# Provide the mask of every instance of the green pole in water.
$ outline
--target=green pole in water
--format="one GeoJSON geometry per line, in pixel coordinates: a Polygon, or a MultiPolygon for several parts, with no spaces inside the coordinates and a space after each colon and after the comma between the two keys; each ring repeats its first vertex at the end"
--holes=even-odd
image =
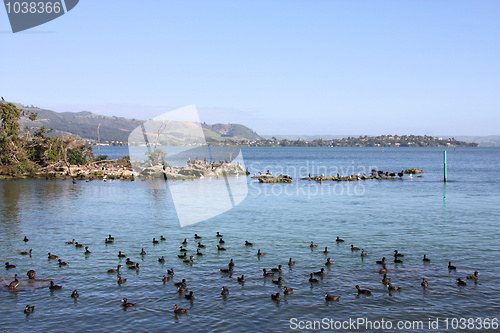
{"type": "Polygon", "coordinates": [[[445,149],[444,154],[444,181],[446,184],[447,180],[447,154],[445,149]]]}

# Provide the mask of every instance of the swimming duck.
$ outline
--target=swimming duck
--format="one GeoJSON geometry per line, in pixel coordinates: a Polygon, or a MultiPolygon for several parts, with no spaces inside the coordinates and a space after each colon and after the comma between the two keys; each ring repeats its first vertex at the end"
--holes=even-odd
{"type": "Polygon", "coordinates": [[[394,250],[394,257],[404,257],[404,254],[402,254],[398,253],[398,250],[394,250]]]}
{"type": "Polygon", "coordinates": [[[339,301],[340,296],[336,296],[330,295],[329,294],[327,291],[325,295],[325,300],[328,301],[339,301]]]}
{"type": "Polygon", "coordinates": [[[167,274],[170,275],[174,275],[174,269],[172,268],[168,270],[167,269],[167,274]]]}
{"type": "Polygon", "coordinates": [[[16,274],[15,273],[14,279],[8,286],[8,290],[16,290],[18,285],[19,285],[18,275],[16,274]]]}
{"type": "Polygon", "coordinates": [[[165,260],[164,256],[160,256],[162,257],[158,258],[158,262],[163,263],[165,262],[165,260]]]}
{"type": "Polygon", "coordinates": [[[267,253],[264,253],[259,250],[261,249],[258,249],[257,256],[260,256],[267,255],[267,253]]]}
{"type": "Polygon", "coordinates": [[[242,283],[245,282],[245,278],[243,274],[242,276],[237,278],[238,282],[242,283]]]}
{"type": "Polygon", "coordinates": [[[58,256],[56,255],[54,255],[50,253],[48,253],[48,259],[58,259],[58,256]]]}
{"type": "Polygon", "coordinates": [[[189,300],[193,300],[195,299],[194,294],[193,290],[192,292],[191,290],[189,294],[184,296],[185,298],[189,300]]]}
{"type": "Polygon", "coordinates": [[[361,249],[359,247],[355,247],[352,243],[351,245],[351,251],[357,251],[361,249]]]}
{"type": "Polygon", "coordinates": [[[8,269],[16,268],[16,265],[11,264],[8,262],[5,263],[5,268],[8,269]]]}
{"type": "Polygon", "coordinates": [[[245,246],[253,246],[253,243],[249,242],[246,240],[245,242],[245,246]]]}
{"type": "Polygon", "coordinates": [[[327,258],[327,260],[325,264],[325,266],[329,266],[332,265],[331,258],[327,258]]]}
{"type": "Polygon", "coordinates": [[[429,286],[429,284],[425,278],[422,278],[422,281],[421,286],[425,288],[429,286]]]}
{"type": "Polygon", "coordinates": [[[186,279],[182,279],[182,280],[183,281],[179,282],[173,284],[178,287],[181,286],[186,286],[187,282],[186,279]]]}
{"type": "Polygon", "coordinates": [[[185,259],[184,262],[184,263],[188,263],[192,264],[194,262],[193,257],[194,259],[194,256],[190,256],[189,259],[185,259]]]}
{"type": "Polygon", "coordinates": [[[196,234],[194,236],[195,239],[201,239],[202,237],[196,234]]]}
{"type": "Polygon", "coordinates": [[[386,285],[389,283],[390,283],[391,279],[390,277],[389,279],[385,273],[382,280],[382,282],[385,286],[386,285]]]}
{"type": "Polygon", "coordinates": [[[198,248],[206,248],[206,246],[202,244],[200,243],[202,242],[198,242],[198,248]]]}
{"type": "Polygon", "coordinates": [[[478,271],[475,271],[474,274],[470,275],[469,275],[466,277],[467,279],[477,281],[478,279],[478,275],[479,275],[478,271]]]}
{"type": "Polygon", "coordinates": [[[58,285],[56,285],[55,286],[54,281],[51,280],[50,283],[49,289],[52,290],[57,290],[62,289],[62,286],[58,285]]]}
{"type": "Polygon", "coordinates": [[[75,247],[78,248],[82,248],[84,245],[77,242],[75,242],[75,247]]]}
{"type": "Polygon", "coordinates": [[[271,270],[272,272],[276,272],[281,273],[282,271],[282,265],[278,265],[278,267],[276,268],[272,268],[271,270]]]}
{"type": "Polygon", "coordinates": [[[310,248],[313,248],[318,246],[318,245],[313,243],[313,241],[311,241],[310,246],[310,248]]]}
{"type": "Polygon", "coordinates": [[[468,284],[460,278],[457,278],[457,285],[460,286],[465,286],[468,284]]]}
{"type": "Polygon", "coordinates": [[[71,240],[73,241],[66,241],[65,244],[72,245],[75,243],[75,239],[71,240]]]}
{"type": "Polygon", "coordinates": [[[28,236],[24,236],[24,237],[23,241],[26,242],[28,242],[30,240],[26,237],[28,236]]]}
{"type": "Polygon", "coordinates": [[[187,252],[187,249],[183,248],[183,246],[178,247],[181,249],[178,251],[183,252],[187,252]]]}
{"type": "Polygon", "coordinates": [[[121,269],[122,265],[117,265],[117,268],[115,269],[110,269],[106,272],[111,273],[119,273],[120,267],[121,269]]]}
{"type": "Polygon", "coordinates": [[[182,243],[183,245],[187,245],[188,244],[187,239],[186,237],[182,243]]]}
{"type": "Polygon", "coordinates": [[[344,242],[343,238],[342,240],[338,235],[336,238],[336,242],[344,242]]]}
{"type": "Polygon", "coordinates": [[[163,275],[162,280],[163,283],[165,283],[169,281],[170,279],[170,277],[168,277],[165,275],[163,275]]]}
{"type": "Polygon", "coordinates": [[[227,287],[225,286],[224,285],[221,289],[221,295],[228,295],[229,293],[229,291],[227,287]]]}
{"type": "Polygon", "coordinates": [[[87,255],[91,253],[91,251],[90,251],[88,246],[86,246],[85,249],[85,255],[87,255]]]}
{"type": "Polygon", "coordinates": [[[108,236],[109,241],[110,240],[114,240],[115,239],[110,233],[108,236]]]}
{"type": "Polygon", "coordinates": [[[263,276],[266,277],[270,277],[274,276],[274,273],[270,272],[266,272],[268,271],[264,268],[263,269],[263,276]]]}
{"type": "Polygon", "coordinates": [[[363,248],[362,251],[360,255],[362,257],[367,256],[367,254],[364,250],[363,248]]]}
{"type": "Polygon", "coordinates": [[[126,261],[126,265],[131,266],[137,264],[129,259],[131,258],[127,258],[126,261]]]}
{"type": "Polygon", "coordinates": [[[34,270],[29,270],[27,273],[28,278],[31,279],[35,279],[36,275],[36,271],[34,270]]]}
{"type": "Polygon", "coordinates": [[[324,254],[328,254],[328,249],[326,246],[325,249],[323,252],[324,254]]]}
{"type": "Polygon", "coordinates": [[[448,265],[448,269],[451,270],[456,270],[456,266],[451,265],[451,260],[448,265]]]}
{"type": "Polygon", "coordinates": [[[310,275],[309,282],[314,283],[318,283],[319,281],[315,278],[313,278],[313,273],[310,273],[310,275]]]}
{"type": "Polygon", "coordinates": [[[276,301],[280,301],[280,294],[279,292],[275,294],[273,294],[271,295],[271,299],[276,301]]]}
{"type": "Polygon", "coordinates": [[[184,286],[181,285],[177,287],[177,292],[180,294],[188,292],[188,288],[184,286]]]}
{"type": "Polygon", "coordinates": [[[423,262],[430,262],[430,259],[427,258],[425,253],[423,257],[423,262]]]}
{"type": "Polygon", "coordinates": [[[219,244],[224,244],[225,242],[222,238],[219,240],[219,244]]]}
{"type": "Polygon", "coordinates": [[[293,292],[294,288],[287,288],[287,286],[284,286],[283,294],[285,295],[292,294],[293,294],[293,292]]]}
{"type": "Polygon", "coordinates": [[[144,247],[143,249],[142,247],[140,255],[146,255],[147,254],[145,250],[144,251],[144,247]]]}
{"type": "Polygon", "coordinates": [[[114,241],[107,238],[105,238],[105,244],[110,244],[114,242],[114,241]]]}
{"type": "Polygon", "coordinates": [[[386,263],[386,257],[383,257],[382,260],[377,260],[376,263],[377,264],[385,265],[386,263]]]}
{"type": "Polygon", "coordinates": [[[216,237],[223,237],[223,235],[218,232],[217,231],[216,237]]]}
{"type": "Polygon", "coordinates": [[[288,264],[290,266],[291,266],[295,265],[295,261],[292,261],[292,258],[290,258],[288,264]]]}
{"type": "Polygon", "coordinates": [[[361,290],[359,285],[356,285],[355,287],[357,290],[359,295],[360,294],[370,295],[373,293],[370,290],[362,289],[361,290]]]}
{"type": "Polygon", "coordinates": [[[117,284],[118,283],[120,285],[126,282],[128,280],[125,278],[121,278],[121,276],[118,276],[117,284]]]}
{"type": "Polygon", "coordinates": [[[218,244],[217,246],[217,250],[220,251],[226,251],[226,249],[222,247],[221,248],[218,244]]]}
{"type": "Polygon", "coordinates": [[[279,277],[278,280],[272,280],[273,283],[281,286],[283,282],[283,281],[282,277],[279,277]]]}
{"type": "Polygon", "coordinates": [[[166,241],[166,239],[162,234],[160,237],[161,242],[162,241],[166,241]]]}
{"type": "Polygon", "coordinates": [[[183,259],[187,259],[187,253],[186,252],[182,253],[184,254],[178,255],[178,258],[183,259]]]}
{"type": "Polygon", "coordinates": [[[35,306],[26,305],[25,310],[24,308],[24,313],[28,314],[34,312],[35,308],[35,306]]]}
{"type": "Polygon", "coordinates": [[[140,269],[139,264],[140,263],[136,263],[134,266],[130,266],[127,268],[134,270],[138,270],[140,269]]]}
{"type": "Polygon", "coordinates": [[[160,241],[156,240],[156,238],[153,238],[152,243],[155,244],[159,244],[159,242],[160,241]]]}
{"type": "Polygon", "coordinates": [[[32,249],[28,250],[30,251],[24,251],[20,252],[20,255],[30,255],[31,257],[32,253],[32,249]]]}
{"type": "Polygon", "coordinates": [[[187,309],[183,309],[178,307],[178,304],[175,304],[174,309],[174,313],[177,314],[185,314],[189,311],[187,309]]]}
{"type": "Polygon", "coordinates": [[[127,301],[127,298],[123,298],[122,301],[122,306],[125,307],[131,307],[135,306],[135,303],[131,303],[127,301]]]}
{"type": "Polygon", "coordinates": [[[321,276],[325,275],[325,273],[324,268],[321,268],[321,270],[313,273],[315,275],[321,276]]]}
{"type": "Polygon", "coordinates": [[[400,291],[401,289],[401,287],[396,286],[392,286],[390,282],[387,284],[388,290],[389,291],[400,291]]]}
{"type": "Polygon", "coordinates": [[[199,249],[197,249],[197,251],[196,255],[201,256],[203,255],[202,251],[201,253],[199,249]]]}
{"type": "Polygon", "coordinates": [[[78,298],[79,296],[79,292],[78,294],[77,289],[76,289],[72,292],[71,297],[74,298],[78,298]]]}
{"type": "Polygon", "coordinates": [[[61,266],[67,266],[68,265],[67,262],[64,262],[60,259],[58,259],[58,265],[61,266]]]}
{"type": "Polygon", "coordinates": [[[126,256],[124,253],[123,255],[121,251],[119,251],[118,257],[121,258],[126,257],[126,256]]]}

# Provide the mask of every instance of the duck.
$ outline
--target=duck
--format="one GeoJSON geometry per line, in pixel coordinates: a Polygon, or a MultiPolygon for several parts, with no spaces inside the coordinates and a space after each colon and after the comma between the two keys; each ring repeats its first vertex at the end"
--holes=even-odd
{"type": "Polygon", "coordinates": [[[421,286],[425,288],[429,286],[429,285],[428,281],[424,278],[422,278],[421,286]]]}
{"type": "Polygon", "coordinates": [[[479,275],[478,271],[475,271],[474,274],[470,275],[469,275],[466,277],[467,279],[477,281],[479,277],[477,276],[479,275]]]}
{"type": "Polygon", "coordinates": [[[146,255],[147,254],[145,250],[144,251],[144,247],[143,249],[142,247],[140,255],[146,255]]]}
{"type": "Polygon", "coordinates": [[[245,277],[243,274],[242,276],[237,278],[237,281],[241,283],[245,282],[245,277]]]}
{"type": "Polygon", "coordinates": [[[327,260],[325,264],[325,266],[329,266],[332,265],[331,258],[327,258],[327,260]]]}
{"type": "Polygon", "coordinates": [[[283,281],[282,277],[278,277],[278,279],[276,280],[272,280],[273,283],[278,285],[282,285],[283,281]]]}
{"type": "Polygon", "coordinates": [[[245,242],[245,246],[253,246],[253,243],[249,242],[246,240],[245,242]]]}
{"type": "Polygon", "coordinates": [[[360,287],[361,286],[357,285],[354,287],[357,289],[358,293],[359,294],[372,295],[372,292],[370,290],[364,289],[360,289],[360,287]]]}
{"type": "Polygon", "coordinates": [[[30,240],[26,237],[28,236],[24,236],[24,237],[23,241],[26,242],[28,242],[30,240]]]}
{"type": "Polygon", "coordinates": [[[325,271],[324,268],[321,268],[321,270],[316,272],[313,272],[314,275],[322,276],[325,275],[325,271]]]}
{"type": "Polygon", "coordinates": [[[115,269],[110,269],[106,272],[111,273],[119,273],[120,267],[121,269],[122,265],[117,265],[117,268],[115,269]]]}
{"type": "Polygon", "coordinates": [[[275,294],[273,294],[271,295],[271,299],[276,301],[280,301],[281,297],[280,299],[280,294],[279,292],[275,294]]]}
{"type": "Polygon", "coordinates": [[[62,289],[62,286],[58,285],[55,285],[53,280],[51,280],[50,283],[49,289],[52,290],[57,290],[62,289]]]}
{"type": "Polygon", "coordinates": [[[182,254],[178,255],[178,258],[183,259],[187,259],[187,253],[185,252],[182,254]]]}
{"type": "Polygon", "coordinates": [[[82,248],[84,245],[77,242],[75,242],[75,247],[78,248],[82,248]]]}
{"type": "Polygon", "coordinates": [[[217,246],[217,250],[220,251],[226,251],[226,249],[222,247],[221,248],[218,244],[217,246]]]}
{"type": "Polygon", "coordinates": [[[324,254],[328,254],[329,252],[328,251],[328,247],[325,247],[325,250],[323,252],[324,254]]]}
{"type": "Polygon", "coordinates": [[[318,245],[313,243],[313,241],[311,241],[310,246],[310,248],[318,247],[318,245]]]}
{"type": "Polygon", "coordinates": [[[90,251],[88,246],[86,246],[85,249],[85,255],[87,255],[91,253],[91,251],[90,251]]]}
{"type": "Polygon", "coordinates": [[[201,250],[197,249],[196,255],[201,256],[203,255],[203,253],[199,251],[201,250]]]}
{"type": "Polygon", "coordinates": [[[198,242],[198,248],[206,248],[206,246],[202,244],[200,243],[202,242],[198,242]]]}
{"type": "Polygon", "coordinates": [[[113,240],[111,240],[107,238],[105,238],[105,244],[111,244],[115,241],[113,240]]]}
{"type": "Polygon", "coordinates": [[[172,268],[170,269],[168,269],[167,272],[168,275],[174,275],[174,269],[172,268]]]}
{"type": "Polygon", "coordinates": [[[352,243],[351,245],[351,251],[357,251],[361,249],[359,247],[355,247],[352,243]]]}
{"type": "Polygon", "coordinates": [[[54,255],[49,252],[48,255],[48,259],[58,259],[58,256],[56,255],[54,255]]]}
{"type": "Polygon", "coordinates": [[[396,286],[392,286],[390,282],[387,285],[388,291],[400,291],[401,289],[401,287],[396,286]]]}
{"type": "Polygon", "coordinates": [[[156,238],[153,238],[152,243],[155,244],[159,244],[159,242],[160,241],[156,240],[156,238]]]}
{"type": "Polygon", "coordinates": [[[221,289],[221,295],[228,295],[229,293],[229,291],[227,287],[225,286],[224,285],[221,289]]]}
{"type": "Polygon", "coordinates": [[[278,267],[276,268],[272,268],[271,270],[272,272],[276,272],[281,273],[282,271],[282,265],[278,265],[278,267]]]}
{"type": "Polygon", "coordinates": [[[426,255],[425,253],[423,256],[423,262],[430,262],[430,258],[429,260],[426,255]]]}
{"type": "Polygon", "coordinates": [[[118,283],[120,285],[126,282],[128,280],[125,278],[120,277],[122,276],[118,276],[117,284],[118,283]]]}
{"type": "Polygon", "coordinates": [[[183,245],[187,245],[188,244],[187,239],[186,237],[182,243],[183,245]]]}
{"type": "Polygon", "coordinates": [[[20,255],[30,255],[31,257],[32,253],[32,249],[28,250],[30,251],[24,251],[20,252],[20,255]]]}
{"type": "Polygon", "coordinates": [[[217,231],[216,237],[222,237],[224,236],[217,231]]]}
{"type": "Polygon", "coordinates": [[[169,281],[170,279],[170,277],[168,277],[165,275],[163,275],[162,280],[163,283],[165,283],[169,281]]]}
{"type": "Polygon", "coordinates": [[[120,258],[126,257],[125,253],[124,255],[120,250],[118,256],[120,258]]]}
{"type": "Polygon", "coordinates": [[[72,245],[75,243],[75,239],[72,239],[72,241],[66,241],[65,244],[72,245]]]}
{"type": "Polygon", "coordinates": [[[467,286],[467,283],[460,278],[457,278],[457,285],[460,286],[467,286]]]}
{"type": "Polygon", "coordinates": [[[338,236],[336,238],[336,242],[346,242],[338,236]]]}
{"type": "Polygon", "coordinates": [[[127,268],[134,270],[138,270],[140,269],[139,264],[140,263],[136,263],[134,266],[130,266],[127,268]]]}
{"type": "Polygon", "coordinates": [[[187,309],[179,308],[178,304],[175,304],[174,309],[174,313],[177,314],[185,314],[189,311],[187,309]]]}
{"type": "Polygon", "coordinates": [[[283,294],[285,295],[292,294],[293,294],[294,288],[289,288],[286,286],[284,286],[283,294]]]}
{"type": "Polygon", "coordinates": [[[108,236],[109,241],[110,240],[114,240],[115,239],[110,233],[108,236]]]}
{"type": "Polygon", "coordinates": [[[18,275],[16,274],[15,273],[14,279],[8,286],[8,290],[16,290],[18,285],[19,285],[18,275]]]}
{"type": "Polygon", "coordinates": [[[162,234],[160,237],[161,242],[162,241],[166,241],[166,239],[162,234]]]}
{"type": "Polygon", "coordinates": [[[194,294],[194,292],[193,291],[189,291],[191,292],[187,295],[184,295],[185,298],[189,300],[193,300],[195,299],[194,294]]]}
{"type": "Polygon", "coordinates": [[[387,273],[387,269],[385,264],[383,264],[383,267],[379,270],[379,274],[385,274],[387,273]]]}
{"type": "Polygon", "coordinates": [[[448,269],[451,270],[456,270],[456,266],[451,265],[451,260],[448,265],[448,269]]]}
{"type": "Polygon", "coordinates": [[[266,272],[268,271],[264,268],[263,269],[263,276],[266,277],[270,277],[274,276],[275,273],[270,272],[266,272]]]}
{"type": "Polygon", "coordinates": [[[260,256],[267,255],[267,253],[264,253],[260,251],[262,250],[258,249],[257,256],[260,256]]]}
{"type": "Polygon", "coordinates": [[[78,298],[79,296],[79,294],[76,288],[72,293],[71,296],[73,298],[78,298]]]}
{"type": "Polygon", "coordinates": [[[29,270],[27,273],[28,278],[31,279],[35,279],[36,275],[36,271],[34,270],[29,270]]]}
{"type": "Polygon", "coordinates": [[[24,313],[29,314],[33,312],[34,312],[35,308],[35,306],[26,305],[25,310],[24,308],[24,313]]]}
{"type": "Polygon", "coordinates": [[[228,263],[228,267],[231,268],[235,266],[233,259],[230,259],[230,262],[228,263]]]}
{"type": "Polygon", "coordinates": [[[363,248],[362,251],[360,255],[362,257],[367,256],[367,254],[364,250],[363,248]]]}
{"type": "Polygon", "coordinates": [[[291,266],[295,265],[295,261],[292,261],[292,258],[289,258],[289,260],[288,265],[291,266]]]}
{"type": "Polygon", "coordinates": [[[386,257],[383,257],[382,260],[377,260],[376,263],[377,264],[385,265],[386,263],[386,257]]]}
{"type": "Polygon", "coordinates": [[[194,238],[195,239],[201,239],[202,237],[195,233],[194,238]]]}
{"type": "Polygon", "coordinates": [[[383,275],[382,283],[385,285],[389,284],[391,280],[391,278],[388,278],[386,274],[383,275]]]}
{"type": "Polygon", "coordinates": [[[190,256],[189,259],[186,259],[182,262],[191,264],[195,261],[193,259],[194,257],[194,256],[190,256]]]}
{"type": "Polygon", "coordinates": [[[222,238],[219,240],[219,244],[225,244],[225,242],[222,238]]]}
{"type": "Polygon", "coordinates": [[[182,285],[181,285],[177,287],[177,292],[180,294],[188,292],[188,288],[182,285]]]}
{"type": "Polygon", "coordinates": [[[164,256],[160,256],[162,257],[158,258],[158,262],[163,263],[165,262],[165,260],[164,256]]]}
{"type": "Polygon", "coordinates": [[[310,275],[309,282],[312,283],[318,283],[319,281],[315,278],[313,278],[313,273],[310,273],[310,275]]]}
{"type": "Polygon", "coordinates": [[[402,254],[398,253],[398,250],[394,250],[394,257],[404,257],[404,254],[402,254]]]}
{"type": "Polygon", "coordinates": [[[340,296],[337,296],[329,295],[329,292],[326,292],[325,297],[325,301],[339,301],[340,296]]]}
{"type": "Polygon", "coordinates": [[[137,264],[129,259],[131,258],[127,258],[126,261],[126,265],[131,266],[137,264]]]}
{"type": "Polygon", "coordinates": [[[8,262],[5,263],[5,268],[8,269],[16,268],[16,265],[11,264],[8,262]]]}
{"type": "Polygon", "coordinates": [[[187,249],[183,248],[183,246],[178,247],[181,249],[178,251],[183,252],[187,252],[187,249]]]}
{"type": "Polygon", "coordinates": [[[179,282],[173,284],[178,287],[180,286],[184,286],[184,288],[187,284],[187,283],[186,279],[182,279],[182,280],[183,281],[179,282]]]}
{"type": "Polygon", "coordinates": [[[135,303],[132,303],[128,302],[127,298],[123,298],[122,301],[122,306],[125,307],[131,307],[135,306],[135,303]]]}
{"type": "Polygon", "coordinates": [[[66,266],[69,264],[66,262],[64,262],[60,259],[58,259],[58,265],[61,266],[66,266]]]}

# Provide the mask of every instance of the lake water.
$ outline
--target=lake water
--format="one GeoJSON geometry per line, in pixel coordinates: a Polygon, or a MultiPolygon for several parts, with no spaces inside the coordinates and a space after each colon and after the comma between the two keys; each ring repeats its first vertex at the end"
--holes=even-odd
{"type": "MultiPolygon", "coordinates": [[[[375,327],[359,326],[359,331],[395,332],[398,321],[422,322],[424,327],[405,331],[428,331],[429,320],[439,319],[439,331],[446,331],[446,317],[452,320],[500,317],[500,211],[500,148],[448,148],[448,183],[443,183],[443,148],[305,148],[242,148],[245,165],[251,173],[270,170],[273,174],[286,173],[295,178],[291,184],[261,184],[248,176],[248,196],[240,205],[220,215],[200,223],[181,228],[167,190],[146,189],[131,181],[83,182],[34,180],[0,181],[0,259],[18,266],[13,269],[0,268],[0,276],[7,285],[16,272],[23,281],[28,270],[36,269],[38,279],[55,279],[61,290],[22,288],[16,292],[0,289],[0,331],[165,331],[236,332],[291,331],[299,322],[327,320],[343,321],[367,318],[375,327]],[[318,183],[297,179],[308,175],[368,173],[373,168],[391,172],[409,168],[424,169],[422,177],[404,175],[402,180],[376,180],[318,183]],[[282,290],[268,278],[262,277],[262,268],[272,268],[283,264],[284,285],[295,289],[294,294],[281,297],[281,302],[271,301],[271,295],[282,290]],[[202,235],[203,255],[190,265],[177,258],[181,242],[187,237],[188,256],[196,252],[195,233],[202,235]],[[374,262],[385,256],[388,260],[388,277],[403,290],[390,293],[381,282],[380,266],[374,262]],[[192,302],[179,295],[173,283],[184,279],[197,298],[192,302]],[[456,278],[472,274],[479,270],[479,282],[457,287],[456,278]],[[116,257],[119,250],[141,265],[138,272],[127,269],[124,259],[116,257]],[[116,275],[106,272],[121,263],[125,285],[117,285],[116,275]],[[309,273],[323,268],[327,273],[316,284],[308,283],[309,273]],[[73,239],[90,247],[91,255],[64,242],[73,239]],[[220,272],[232,258],[236,264],[232,277],[220,272]],[[217,252],[217,231],[224,235],[226,251],[217,252]],[[49,251],[70,264],[60,268],[56,261],[46,259],[49,251]],[[394,264],[392,255],[395,249],[405,254],[403,264],[394,264]],[[373,296],[357,296],[356,284],[372,291],[373,296]],[[176,316],[173,312],[174,303],[188,310],[188,314],[176,316]],[[339,302],[325,302],[325,291],[341,297],[339,302]],[[391,323],[393,329],[375,329],[382,319],[391,323]],[[176,274],[164,284],[161,278],[172,267],[176,274]],[[120,305],[123,297],[137,305],[126,310],[120,305]],[[36,306],[35,312],[27,316],[22,311],[27,304],[36,306]],[[350,244],[365,249],[366,257],[350,250],[350,244]],[[165,236],[167,240],[154,246],[151,238],[165,236]],[[228,286],[230,293],[224,298],[220,293],[221,286],[228,286]],[[114,244],[104,244],[108,233],[115,237],[114,244]],[[69,295],[77,288],[81,296],[76,301],[69,295]],[[243,274],[247,279],[242,286],[235,278],[243,274]],[[424,276],[430,285],[425,289],[419,284],[424,276]],[[290,256],[297,264],[291,268],[286,265],[290,256]],[[432,262],[423,264],[422,255],[426,253],[432,262]],[[32,248],[32,257],[18,254],[32,248]],[[268,254],[260,258],[256,256],[257,248],[268,254]],[[327,256],[334,262],[329,268],[324,265],[327,256]],[[456,271],[447,270],[448,261],[457,267],[456,271]],[[335,243],[336,235],[344,239],[346,243],[335,243]],[[158,262],[159,256],[165,256],[165,265],[158,262]],[[252,247],[244,246],[245,240],[255,243],[252,247]],[[319,245],[311,250],[310,241],[319,245]],[[140,256],[142,247],[148,254],[140,256]],[[25,234],[30,242],[22,242],[25,234]],[[326,245],[330,253],[322,253],[326,245]]],[[[101,147],[101,153],[117,158],[128,151],[125,147],[101,147]]],[[[449,326],[449,331],[460,331],[449,326]]]]}

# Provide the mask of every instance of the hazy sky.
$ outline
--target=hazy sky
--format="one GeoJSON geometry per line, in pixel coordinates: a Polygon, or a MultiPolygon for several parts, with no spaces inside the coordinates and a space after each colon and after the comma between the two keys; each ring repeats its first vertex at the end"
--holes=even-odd
{"type": "Polygon", "coordinates": [[[465,1],[333,1],[271,1],[180,1],[82,0],[72,11],[52,21],[24,32],[12,34],[5,9],[0,8],[0,94],[7,100],[61,111],[86,111],[146,120],[173,108],[196,104],[202,121],[242,123],[262,134],[367,134],[500,135],[500,1],[491,0],[465,1]]]}

